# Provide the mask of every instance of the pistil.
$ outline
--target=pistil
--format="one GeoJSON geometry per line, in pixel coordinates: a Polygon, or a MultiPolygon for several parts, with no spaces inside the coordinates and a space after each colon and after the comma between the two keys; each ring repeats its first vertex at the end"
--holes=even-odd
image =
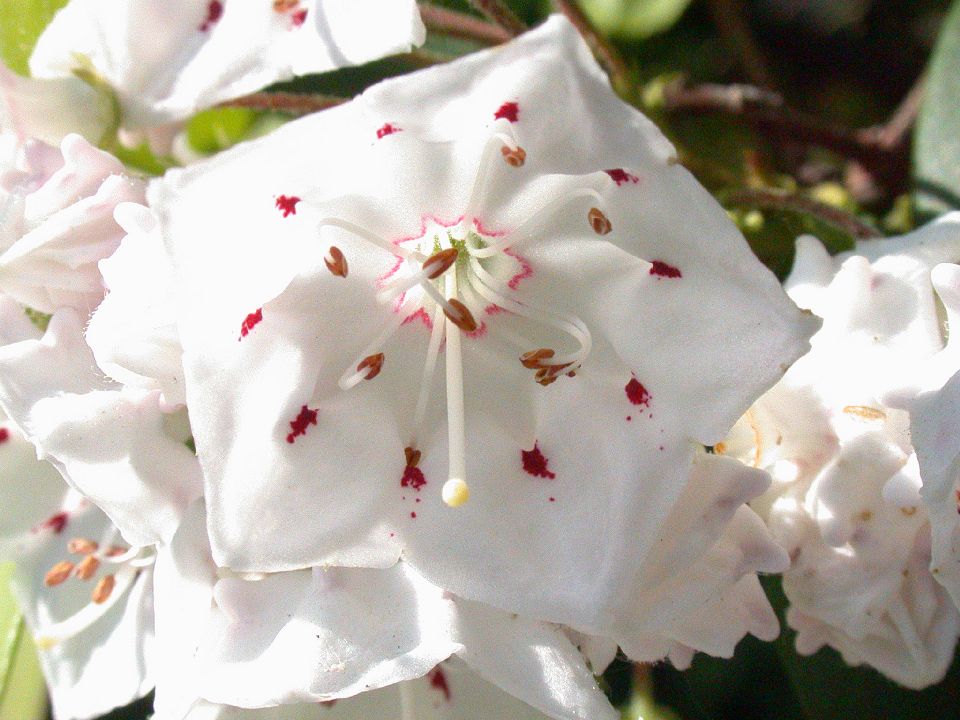
{"type": "MultiPolygon", "coordinates": [[[[449,478],[442,488],[442,500],[451,507],[457,507],[465,503],[469,497],[469,489],[466,482],[465,418],[464,413],[463,368],[461,345],[461,326],[448,316],[446,326],[446,391],[449,453],[448,474],[449,478]]],[[[446,294],[453,299],[457,293],[457,280],[456,273],[446,273],[446,294]]]]}

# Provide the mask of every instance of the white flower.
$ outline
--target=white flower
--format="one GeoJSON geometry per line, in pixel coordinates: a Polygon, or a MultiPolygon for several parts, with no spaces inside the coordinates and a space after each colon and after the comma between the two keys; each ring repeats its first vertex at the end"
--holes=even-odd
{"type": "Polygon", "coordinates": [[[337,700],[426,675],[453,654],[478,674],[554,718],[610,718],[616,716],[578,652],[560,628],[461,600],[426,582],[404,562],[387,569],[316,568],[273,574],[253,580],[219,572],[210,555],[202,501],[190,509],[170,545],[161,549],[156,568],[157,629],[159,664],[156,705],[159,720],[180,720],[201,698],[210,702],[257,708],[289,703],[337,700]]]}
{"type": "Polygon", "coordinates": [[[732,628],[771,627],[767,603],[732,587],[758,569],[779,569],[785,561],[754,514],[738,507],[766,486],[762,475],[697,453],[698,443],[713,444],[804,349],[812,327],[787,300],[773,276],[760,266],[722,210],[674,159],[674,150],[649,121],[617,99],[574,29],[558,17],[509,45],[374,87],[352,103],[287,125],[269,136],[162,179],[150,191],[174,265],[188,404],[205,480],[213,552],[218,564],[240,571],[273,572],[328,564],[386,569],[402,558],[430,582],[469,599],[610,638],[659,657],[683,638],[687,621],[723,595],[732,628]],[[680,506],[686,487],[708,486],[702,517],[680,506]],[[669,526],[674,512],[699,533],[689,542],[669,526]],[[758,602],[741,608],[744,593],[758,602]]]}
{"type": "MultiPolygon", "coordinates": [[[[4,419],[0,424],[0,558],[17,562],[12,587],[28,624],[40,642],[39,656],[57,720],[95,717],[144,695],[153,686],[151,652],[153,637],[151,569],[136,566],[115,555],[107,557],[112,549],[128,550],[116,536],[116,530],[105,515],[65,485],[59,473],[50,463],[37,459],[35,447],[25,440],[14,424],[4,419]],[[94,540],[98,545],[81,547],[74,540],[94,540]]],[[[39,334],[16,302],[0,295],[0,344],[31,339],[39,334]]],[[[142,562],[147,556],[136,554],[142,562]]]]}
{"type": "Polygon", "coordinates": [[[125,175],[123,165],[110,155],[95,148],[78,135],[68,135],[63,140],[59,150],[35,141],[26,141],[15,153],[12,165],[3,175],[0,190],[3,224],[0,234],[0,290],[36,310],[50,314],[64,305],[87,313],[98,305],[105,293],[97,262],[113,253],[124,234],[113,218],[113,210],[120,202],[141,200],[144,184],[125,175]]]}
{"type": "Polygon", "coordinates": [[[424,42],[425,32],[413,0],[71,0],[41,35],[30,61],[32,75],[41,78],[69,77],[80,62],[88,63],[117,91],[124,113],[124,124],[137,128],[186,118],[198,110],[243,95],[297,75],[322,72],[406,51],[424,42]]]}
{"type": "Polygon", "coordinates": [[[948,668],[960,629],[960,616],[930,572],[930,523],[918,494],[907,490],[915,470],[907,413],[885,404],[890,389],[923,379],[922,370],[943,347],[930,273],[935,265],[960,253],[960,216],[950,216],[904,237],[859,243],[855,251],[831,258],[816,239],[799,238],[795,267],[786,284],[790,296],[825,319],[822,330],[811,339],[811,352],[796,362],[780,383],[753,406],[722,449],[772,473],[775,487],[756,507],[769,518],[770,529],[792,556],[792,568],[784,574],[784,590],[791,604],[786,620],[798,631],[797,649],[810,654],[826,643],[837,649],[852,664],[867,663],[906,686],[920,688],[940,680],[948,668]]]}

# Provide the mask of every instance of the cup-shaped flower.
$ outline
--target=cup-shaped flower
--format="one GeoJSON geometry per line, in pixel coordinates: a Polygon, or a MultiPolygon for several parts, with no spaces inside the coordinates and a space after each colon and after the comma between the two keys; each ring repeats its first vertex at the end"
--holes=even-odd
{"type": "Polygon", "coordinates": [[[41,35],[30,61],[31,73],[38,78],[70,77],[79,64],[93,70],[115,90],[122,105],[124,126],[143,127],[187,118],[197,110],[256,91],[271,84],[298,75],[323,72],[405,51],[424,42],[425,34],[414,0],[70,0],[41,35]]]}
{"type": "Polygon", "coordinates": [[[388,568],[401,557],[432,583],[470,599],[605,635],[637,594],[643,566],[666,532],[664,523],[688,482],[699,443],[713,444],[805,348],[812,326],[787,299],[773,276],[760,266],[721,208],[675,160],[673,148],[647,119],[617,99],[575,29],[556,17],[511,44],[376,86],[351,103],[286,125],[271,135],[164,178],[149,193],[175,268],[188,404],[204,475],[213,552],[218,563],[242,571],[277,571],[329,564],[388,568]]]}

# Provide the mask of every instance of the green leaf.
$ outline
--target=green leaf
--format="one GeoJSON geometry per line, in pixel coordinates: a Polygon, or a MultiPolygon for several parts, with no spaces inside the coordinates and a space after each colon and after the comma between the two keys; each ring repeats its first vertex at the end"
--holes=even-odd
{"type": "Polygon", "coordinates": [[[13,571],[13,564],[0,565],[0,720],[40,720],[46,716],[46,689],[34,646],[9,587],[9,581],[13,571]]]}
{"type": "Polygon", "coordinates": [[[630,40],[646,38],[670,29],[680,19],[692,0],[584,0],[581,4],[584,11],[600,30],[606,34],[630,40]]]}
{"type": "Polygon", "coordinates": [[[214,153],[229,147],[245,138],[259,116],[256,111],[244,108],[215,108],[198,113],[187,124],[187,139],[192,148],[202,153],[214,153]]]}
{"type": "Polygon", "coordinates": [[[0,56],[5,64],[14,71],[29,76],[28,61],[37,40],[56,12],[66,4],[67,0],[1,0],[0,5],[0,56]]]}
{"type": "Polygon", "coordinates": [[[914,138],[914,179],[917,191],[917,205],[925,213],[939,214],[948,210],[960,208],[960,2],[954,2],[942,28],[932,56],[924,100],[921,106],[914,138]]]}

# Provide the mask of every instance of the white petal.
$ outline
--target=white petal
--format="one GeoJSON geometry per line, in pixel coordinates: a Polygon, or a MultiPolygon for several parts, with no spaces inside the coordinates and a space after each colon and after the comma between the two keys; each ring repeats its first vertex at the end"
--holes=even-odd
{"type": "Polygon", "coordinates": [[[125,110],[125,122],[135,127],[186,118],[197,110],[246,94],[297,75],[322,72],[408,50],[426,39],[424,29],[413,0],[304,0],[288,12],[275,12],[272,3],[193,0],[72,0],[53,20],[41,36],[31,58],[31,72],[38,77],[61,77],[73,71],[77,54],[83,55],[117,92],[125,110]]]}

